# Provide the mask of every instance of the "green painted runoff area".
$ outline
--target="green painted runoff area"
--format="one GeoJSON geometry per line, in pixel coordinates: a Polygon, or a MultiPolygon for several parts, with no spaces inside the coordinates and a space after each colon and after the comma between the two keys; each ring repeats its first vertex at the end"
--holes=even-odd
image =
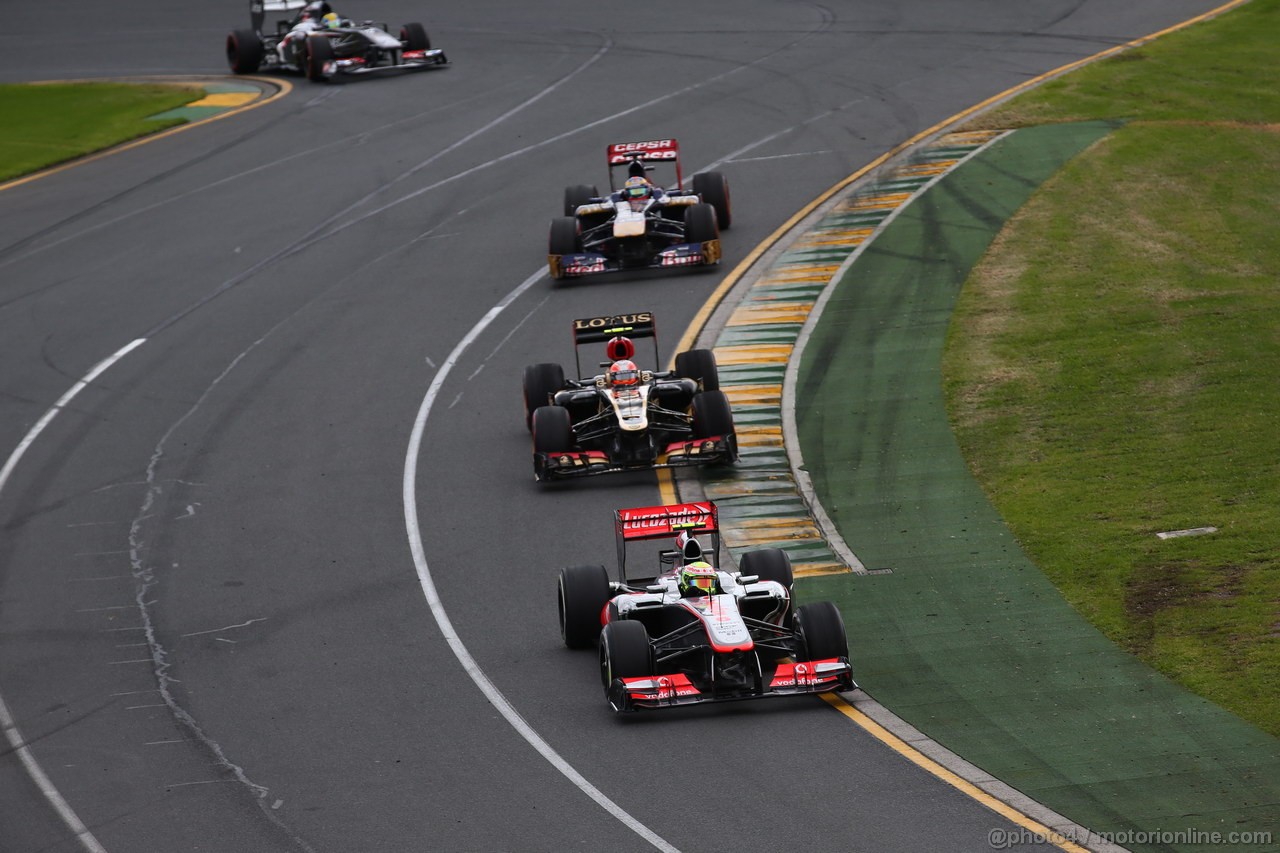
{"type": "MultiPolygon", "coordinates": [[[[821,577],[797,581],[803,599],[834,599],[844,612],[857,678],[868,693],[932,738],[1022,792],[1097,832],[1271,832],[1272,842],[1234,849],[1280,850],[1280,741],[1166,679],[1110,642],[1075,612],[1018,546],[966,467],[946,417],[940,362],[951,312],[966,276],[1007,220],[1049,176],[1116,125],[1103,121],[1020,129],[963,164],[902,210],[866,248],[838,284],[803,354],[796,392],[800,447],[819,498],[846,542],[869,569],[892,568],[892,574],[821,577]]],[[[1127,843],[1133,849],[1223,850],[1224,844],[1182,843],[1127,843]]]]}

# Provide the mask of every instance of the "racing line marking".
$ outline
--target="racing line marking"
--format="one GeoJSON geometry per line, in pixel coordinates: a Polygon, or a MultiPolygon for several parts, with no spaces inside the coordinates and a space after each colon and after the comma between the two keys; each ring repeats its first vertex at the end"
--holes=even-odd
{"type": "MultiPolygon", "coordinates": [[[[79,818],[37,762],[4,699],[0,695],[0,725],[13,753],[17,755],[29,776],[64,823],[76,837],[84,849],[90,853],[108,853],[79,818]]],[[[64,393],[28,432],[9,457],[0,474],[0,492],[2,492],[18,463],[35,440],[63,409],[85,388],[115,363],[144,343],[145,339],[140,338],[133,341],[96,365],[80,380],[64,393]]]]}
{"type": "Polygon", "coordinates": [[[546,742],[520,714],[495,684],[488,678],[456,632],[438,594],[426,558],[417,509],[416,490],[418,460],[426,424],[443,384],[462,356],[487,328],[517,299],[548,274],[544,266],[526,279],[486,313],[455,346],[433,378],[415,419],[406,452],[402,486],[406,529],[413,560],[421,587],[432,614],[444,638],[467,674],[490,703],[529,744],[574,785],[614,817],[654,847],[666,853],[679,853],[679,850],[632,816],[593,785],[546,742]]]}

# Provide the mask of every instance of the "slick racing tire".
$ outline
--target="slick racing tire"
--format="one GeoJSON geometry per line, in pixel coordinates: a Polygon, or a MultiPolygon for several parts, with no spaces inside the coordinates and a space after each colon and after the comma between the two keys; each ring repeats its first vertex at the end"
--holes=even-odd
{"type": "Polygon", "coordinates": [[[236,74],[251,74],[257,72],[261,65],[264,54],[264,48],[261,38],[252,30],[236,30],[227,35],[226,46],[226,52],[228,63],[232,72],[236,74]]]}
{"type": "Polygon", "coordinates": [[[848,641],[840,611],[831,601],[809,603],[801,606],[796,613],[795,622],[796,633],[801,637],[801,652],[809,661],[848,657],[848,641]]]}
{"type": "Polygon", "coordinates": [[[307,76],[313,82],[323,82],[327,79],[324,70],[325,65],[335,58],[333,47],[330,41],[326,36],[307,36],[305,50],[305,68],[307,76]]]}
{"type": "Polygon", "coordinates": [[[580,249],[580,237],[578,220],[571,216],[554,218],[552,222],[549,237],[549,255],[566,255],[578,253],[580,249]]]}
{"type": "Polygon", "coordinates": [[[609,688],[615,679],[650,676],[654,674],[654,664],[652,647],[645,626],[640,621],[622,620],[606,625],[600,635],[599,647],[601,679],[607,695],[609,688]]]}
{"type": "Polygon", "coordinates": [[[704,438],[734,434],[734,426],[731,408],[727,397],[723,391],[715,390],[700,393],[694,396],[692,403],[692,425],[694,438],[704,438]]]}
{"type": "Polygon", "coordinates": [[[574,216],[578,207],[589,203],[592,198],[600,197],[595,185],[574,185],[566,187],[564,195],[564,213],[566,217],[574,216]]]}
{"type": "Polygon", "coordinates": [[[793,570],[787,551],[776,548],[758,550],[745,553],[739,563],[739,568],[742,575],[755,575],[764,581],[775,581],[791,592],[793,586],[793,570]]]}
{"type": "Polygon", "coordinates": [[[601,614],[611,595],[607,571],[603,565],[583,565],[561,568],[558,584],[558,601],[560,629],[565,645],[572,649],[588,649],[598,642],[602,628],[601,614]]]}
{"type": "Polygon", "coordinates": [[[551,405],[537,408],[533,414],[531,426],[535,451],[541,453],[561,453],[573,450],[573,438],[569,410],[563,407],[551,405]]]}
{"type": "Polygon", "coordinates": [[[699,243],[719,239],[719,230],[715,209],[709,204],[700,203],[689,206],[686,210],[684,218],[685,230],[684,240],[688,243],[699,243]]]}
{"type": "Polygon", "coordinates": [[[421,23],[406,23],[401,28],[399,37],[403,45],[403,49],[409,51],[424,51],[431,49],[431,42],[428,34],[421,23]]]}
{"type": "Polygon", "coordinates": [[[705,203],[712,205],[716,211],[720,228],[727,229],[731,227],[731,208],[728,182],[720,172],[712,171],[694,175],[692,185],[693,189],[705,203]]]}
{"type": "Polygon", "coordinates": [[[553,363],[541,363],[527,366],[523,378],[523,391],[526,425],[532,431],[533,412],[538,408],[551,404],[551,395],[565,387],[564,371],[561,365],[553,363]]]}
{"type": "Polygon", "coordinates": [[[699,382],[702,391],[710,391],[719,390],[718,371],[714,353],[708,349],[696,349],[683,352],[677,354],[675,360],[675,373],[678,377],[692,379],[699,382]]]}

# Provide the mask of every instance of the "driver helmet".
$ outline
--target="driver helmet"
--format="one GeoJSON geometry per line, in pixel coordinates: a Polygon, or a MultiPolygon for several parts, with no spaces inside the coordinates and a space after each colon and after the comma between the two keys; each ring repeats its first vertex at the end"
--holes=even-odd
{"type": "Polygon", "coordinates": [[[691,563],[681,568],[678,574],[678,587],[682,596],[701,596],[712,595],[716,591],[718,578],[716,572],[709,563],[700,560],[691,563]]]}
{"type": "Polygon", "coordinates": [[[615,387],[635,386],[639,381],[639,371],[636,365],[631,360],[621,360],[613,362],[609,370],[609,383],[615,387]]]}
{"type": "Polygon", "coordinates": [[[691,562],[697,561],[702,559],[703,554],[701,545],[695,536],[686,531],[683,531],[676,536],[676,546],[684,561],[691,562]]]}
{"type": "Polygon", "coordinates": [[[336,29],[342,25],[341,21],[338,15],[332,12],[327,12],[321,19],[321,24],[325,27],[331,29],[336,29]]]}
{"type": "Polygon", "coordinates": [[[606,345],[606,354],[611,361],[618,361],[632,358],[635,352],[635,346],[631,339],[623,336],[615,336],[608,341],[606,345]]]}
{"type": "Polygon", "coordinates": [[[642,200],[652,197],[652,186],[645,178],[636,176],[628,178],[624,184],[623,191],[624,198],[628,200],[642,200]]]}

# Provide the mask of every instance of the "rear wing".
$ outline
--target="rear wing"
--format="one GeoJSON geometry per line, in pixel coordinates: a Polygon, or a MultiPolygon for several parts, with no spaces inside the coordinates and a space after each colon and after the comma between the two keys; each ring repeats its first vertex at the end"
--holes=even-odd
{"type": "Polygon", "coordinates": [[[615,532],[620,572],[623,580],[627,580],[626,565],[626,546],[628,542],[672,538],[682,531],[694,535],[710,534],[713,541],[713,549],[718,566],[719,536],[718,509],[712,500],[680,504],[631,508],[614,510],[615,532]]]}
{"type": "Polygon", "coordinates": [[[597,343],[605,343],[617,335],[633,339],[649,338],[653,340],[654,362],[655,367],[659,362],[656,334],[656,324],[652,312],[634,312],[632,313],[577,319],[573,320],[573,336],[575,352],[575,362],[579,377],[583,376],[580,359],[580,346],[584,344],[597,343]]]}
{"type": "Polygon", "coordinates": [[[637,142],[614,143],[607,147],[607,159],[611,189],[617,190],[614,181],[614,168],[628,166],[637,162],[643,165],[654,161],[674,163],[676,172],[677,188],[683,189],[683,184],[678,142],[674,139],[662,139],[637,142]]]}
{"type": "Polygon", "coordinates": [[[290,12],[301,9],[306,6],[308,0],[250,0],[250,12],[252,25],[255,32],[261,33],[265,14],[269,12],[275,13],[290,12]]]}

